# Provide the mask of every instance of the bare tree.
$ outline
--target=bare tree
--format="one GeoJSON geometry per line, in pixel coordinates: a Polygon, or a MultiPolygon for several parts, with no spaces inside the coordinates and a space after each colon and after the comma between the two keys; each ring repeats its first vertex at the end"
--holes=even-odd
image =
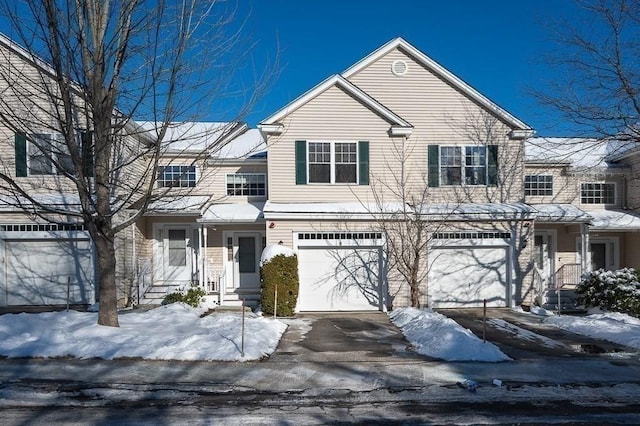
{"type": "Polygon", "coordinates": [[[422,167],[414,161],[421,156],[413,155],[415,146],[403,138],[392,140],[385,161],[385,174],[372,177],[372,191],[374,204],[368,207],[376,219],[377,228],[385,235],[385,248],[389,274],[392,279],[395,273],[408,284],[410,291],[410,302],[412,307],[419,307],[424,304],[422,296],[426,294],[422,285],[426,278],[426,261],[431,223],[421,213],[421,206],[427,205],[429,190],[426,174],[421,173],[422,167]]]}
{"type": "MultiPolygon", "coordinates": [[[[156,185],[158,161],[167,150],[175,150],[172,128],[176,122],[195,120],[199,113],[228,92],[233,72],[248,50],[241,45],[244,24],[233,21],[236,11],[233,2],[189,0],[151,2],[140,0],[32,0],[20,2],[1,0],[1,11],[10,28],[12,40],[3,39],[0,61],[0,122],[16,135],[15,144],[28,146],[29,175],[5,161],[0,172],[0,185],[13,204],[50,221],[76,220],[85,225],[95,245],[100,306],[98,320],[101,325],[118,326],[116,278],[115,236],[143,215],[150,203],[167,192],[156,185]],[[74,208],[63,203],[54,205],[37,196],[37,192],[72,193],[77,200],[74,208]],[[133,118],[145,119],[150,125],[139,127],[133,118]]],[[[214,146],[229,129],[217,127],[209,137],[214,146]]],[[[203,156],[217,147],[203,147],[203,156]]],[[[256,86],[249,97],[261,90],[256,86]]]]}
{"type": "Polygon", "coordinates": [[[536,92],[537,97],[545,104],[557,110],[565,120],[584,130],[585,136],[598,137],[604,139],[612,137],[640,141],[640,3],[636,0],[576,0],[581,12],[572,16],[571,21],[555,23],[552,37],[560,47],[545,58],[548,64],[558,70],[546,90],[536,92]]]}
{"type": "MultiPolygon", "coordinates": [[[[466,204],[482,209],[474,213],[496,214],[497,222],[476,223],[472,227],[487,231],[509,232],[517,239],[514,244],[516,259],[516,281],[521,282],[528,273],[524,241],[529,235],[522,231],[522,220],[527,213],[515,204],[523,202],[521,187],[523,168],[522,162],[524,145],[523,140],[510,140],[509,135],[511,129],[490,112],[467,107],[463,115],[445,116],[445,120],[461,145],[455,150],[457,159],[444,172],[440,167],[440,152],[437,145],[424,146],[425,140],[396,138],[385,148],[385,165],[382,173],[371,175],[372,203],[362,198],[361,202],[375,218],[377,228],[385,235],[385,248],[390,280],[398,279],[409,286],[411,307],[426,306],[429,269],[436,259],[432,250],[438,243],[433,237],[442,231],[469,232],[469,224],[464,220],[466,204]],[[473,167],[465,166],[464,147],[472,148],[479,162],[473,167]],[[429,164],[425,168],[425,153],[429,158],[429,164]],[[491,207],[491,203],[499,203],[502,207],[491,207]],[[498,219],[502,213],[509,219],[498,219]]],[[[484,265],[489,269],[495,265],[484,265]]]]}

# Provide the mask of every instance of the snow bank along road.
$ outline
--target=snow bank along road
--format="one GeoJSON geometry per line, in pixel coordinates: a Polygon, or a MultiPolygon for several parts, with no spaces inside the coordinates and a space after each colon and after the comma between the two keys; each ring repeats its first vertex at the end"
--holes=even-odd
{"type": "MultiPolygon", "coordinates": [[[[357,327],[357,320],[338,320],[334,323],[350,330],[347,337],[353,339],[353,352],[331,344],[322,347],[319,340],[330,337],[335,327],[325,321],[314,332],[313,321],[290,321],[285,339],[270,359],[251,362],[186,362],[166,361],[75,359],[0,359],[0,408],[4,424],[43,424],[51,422],[121,424],[205,424],[211,422],[238,424],[243,422],[305,424],[358,421],[369,423],[428,421],[439,423],[556,423],[561,422],[636,423],[640,415],[640,362],[636,353],[585,354],[579,357],[553,356],[526,357],[499,363],[467,362],[445,362],[410,354],[385,328],[357,327]],[[478,384],[474,393],[457,384],[466,379],[478,384]],[[372,350],[377,342],[385,348],[381,357],[372,350]]],[[[495,325],[508,328],[502,321],[495,325]]]]}

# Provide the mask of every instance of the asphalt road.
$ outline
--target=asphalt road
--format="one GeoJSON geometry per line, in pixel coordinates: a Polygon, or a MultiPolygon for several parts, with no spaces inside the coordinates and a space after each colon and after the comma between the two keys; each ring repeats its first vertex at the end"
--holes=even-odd
{"type": "Polygon", "coordinates": [[[405,339],[383,314],[307,315],[288,321],[290,325],[274,355],[263,361],[242,363],[146,361],[142,360],[0,359],[0,417],[2,425],[89,424],[95,425],[268,424],[550,424],[637,424],[640,417],[640,361],[637,353],[572,354],[557,356],[526,351],[526,356],[504,363],[447,362],[431,359],[414,353],[405,339]],[[456,384],[466,378],[475,380],[478,386],[474,393],[456,384]],[[501,380],[501,386],[493,385],[495,379],[501,380]]]}

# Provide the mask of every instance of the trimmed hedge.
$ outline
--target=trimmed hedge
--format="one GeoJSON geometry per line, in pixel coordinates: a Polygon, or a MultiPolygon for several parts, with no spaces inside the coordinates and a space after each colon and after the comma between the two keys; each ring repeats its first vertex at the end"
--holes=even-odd
{"type": "Polygon", "coordinates": [[[640,293],[639,272],[629,268],[626,268],[615,271],[606,271],[601,269],[596,271],[588,272],[584,274],[581,281],[576,288],[576,292],[579,296],[579,301],[588,307],[598,307],[610,311],[625,313],[636,317],[640,317],[640,293]]]}
{"type": "Polygon", "coordinates": [[[273,314],[275,305],[275,288],[277,284],[277,308],[276,312],[277,316],[290,316],[294,315],[299,289],[298,264],[297,256],[276,255],[267,262],[263,264],[260,271],[261,275],[261,301],[262,311],[266,314],[273,314]]]}

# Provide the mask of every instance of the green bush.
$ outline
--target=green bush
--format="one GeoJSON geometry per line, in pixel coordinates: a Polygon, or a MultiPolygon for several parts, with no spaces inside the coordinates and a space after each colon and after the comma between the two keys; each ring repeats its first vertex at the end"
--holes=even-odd
{"type": "Polygon", "coordinates": [[[165,305],[178,302],[182,302],[187,304],[193,307],[198,307],[206,293],[202,288],[198,287],[192,287],[187,290],[186,295],[181,292],[177,292],[171,293],[166,296],[162,302],[162,305],[165,305]]]}
{"type": "Polygon", "coordinates": [[[261,300],[262,312],[273,315],[275,307],[277,316],[291,316],[294,314],[297,301],[299,288],[298,265],[297,256],[286,256],[281,254],[275,256],[261,266],[261,300]],[[275,290],[277,284],[277,306],[275,306],[275,290]]]}
{"type": "Polygon", "coordinates": [[[633,269],[629,268],[625,268],[615,271],[606,271],[601,269],[596,271],[588,272],[584,274],[581,281],[576,288],[576,292],[579,296],[579,301],[589,307],[598,307],[610,311],[625,313],[636,317],[640,317],[640,290],[639,273],[633,269]]]}

